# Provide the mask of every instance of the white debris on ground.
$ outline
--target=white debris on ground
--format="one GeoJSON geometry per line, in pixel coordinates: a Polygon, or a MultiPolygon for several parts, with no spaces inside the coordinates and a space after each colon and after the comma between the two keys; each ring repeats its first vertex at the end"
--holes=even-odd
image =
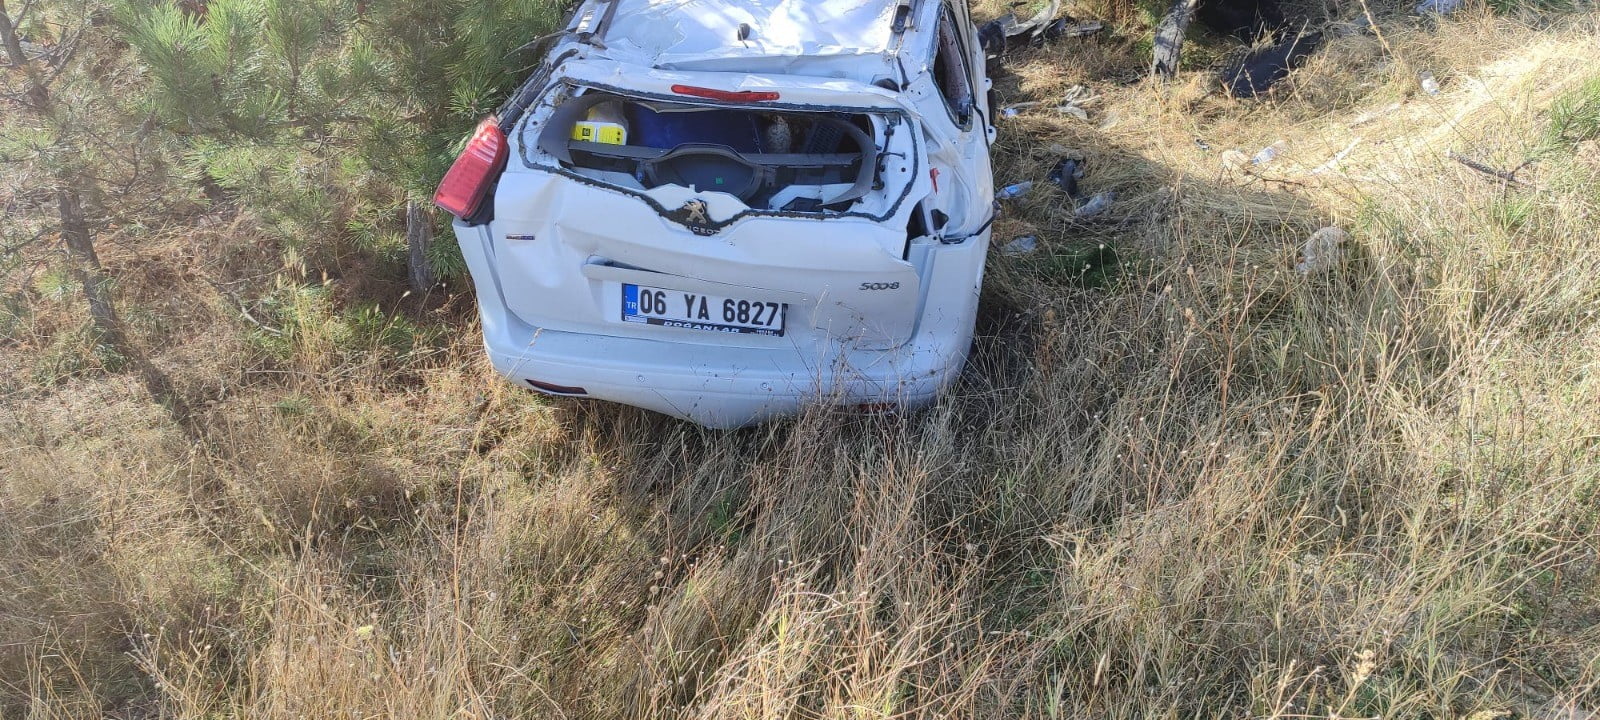
{"type": "Polygon", "coordinates": [[[1055,108],[1058,112],[1072,115],[1083,121],[1087,122],[1089,118],[1087,111],[1081,107],[1071,104],[1066,104],[1055,108]]]}
{"type": "Polygon", "coordinates": [[[1419,77],[1419,84],[1423,91],[1429,95],[1438,95],[1441,90],[1440,85],[1431,72],[1424,71],[1419,77]]]}
{"type": "Polygon", "coordinates": [[[1335,170],[1340,162],[1354,150],[1364,139],[1358,136],[1353,140],[1342,150],[1337,153],[1330,159],[1326,162],[1310,171],[1309,175],[1320,175],[1335,170]]]}
{"type": "Polygon", "coordinates": [[[1289,146],[1286,140],[1279,140],[1260,150],[1250,159],[1250,163],[1254,165],[1265,165],[1273,160],[1289,146]]]}
{"type": "Polygon", "coordinates": [[[1427,14],[1444,15],[1452,13],[1459,9],[1462,3],[1461,0],[1423,0],[1414,7],[1415,12],[1419,14],[1427,14]]]}
{"type": "Polygon", "coordinates": [[[1349,127],[1354,128],[1371,122],[1390,113],[1397,111],[1402,107],[1402,103],[1395,102],[1378,111],[1369,111],[1364,113],[1349,123],[1349,127]]]}
{"type": "Polygon", "coordinates": [[[1027,101],[1015,103],[1004,108],[1001,113],[1002,117],[1010,118],[1019,116],[1023,110],[1041,104],[1040,101],[1027,101]]]}
{"type": "Polygon", "coordinates": [[[1037,249],[1038,238],[1034,235],[1023,235],[1015,238],[1002,247],[1001,252],[1007,256],[1020,256],[1029,254],[1033,252],[1037,249]]]}
{"type": "Polygon", "coordinates": [[[1084,218],[1100,214],[1110,207],[1116,197],[1116,192],[1107,190],[1094,195],[1086,202],[1074,211],[1075,217],[1084,218]]]}
{"type": "Polygon", "coordinates": [[[1304,275],[1321,274],[1331,271],[1344,261],[1345,247],[1349,235],[1341,229],[1332,226],[1322,228],[1313,233],[1303,247],[1301,260],[1295,267],[1296,271],[1304,275]]]}
{"type": "Polygon", "coordinates": [[[1237,170],[1248,164],[1250,159],[1241,151],[1237,149],[1227,149],[1219,156],[1219,161],[1223,168],[1227,170],[1237,170]]]}
{"type": "Polygon", "coordinates": [[[1057,111],[1066,114],[1070,114],[1084,121],[1089,121],[1089,116],[1086,107],[1100,100],[1100,96],[1094,94],[1085,85],[1074,85],[1067,90],[1062,99],[1064,103],[1056,108],[1057,111]]]}

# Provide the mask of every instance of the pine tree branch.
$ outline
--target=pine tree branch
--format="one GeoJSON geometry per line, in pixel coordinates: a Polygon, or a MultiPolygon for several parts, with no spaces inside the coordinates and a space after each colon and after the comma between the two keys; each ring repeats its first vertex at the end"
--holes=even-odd
{"type": "Polygon", "coordinates": [[[89,25],[85,24],[78,29],[71,39],[59,45],[59,50],[50,54],[50,62],[53,66],[52,72],[40,82],[46,87],[50,87],[64,72],[77,52],[89,25]]]}
{"type": "Polygon", "coordinates": [[[20,241],[10,246],[0,247],[0,259],[7,259],[18,254],[23,250],[37,243],[50,234],[48,230],[40,230],[34,234],[32,238],[20,241]]]}

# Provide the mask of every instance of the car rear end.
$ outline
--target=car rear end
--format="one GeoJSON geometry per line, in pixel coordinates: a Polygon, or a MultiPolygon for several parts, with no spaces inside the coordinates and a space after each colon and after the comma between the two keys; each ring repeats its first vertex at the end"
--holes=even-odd
{"type": "Polygon", "coordinates": [[[486,345],[496,368],[515,382],[545,393],[593,397],[644,407],[716,427],[737,426],[793,412],[810,403],[913,407],[928,402],[955,377],[968,351],[988,231],[964,237],[940,237],[922,199],[937,192],[919,119],[895,92],[853,81],[721,72],[672,72],[605,60],[573,60],[519,99],[514,121],[483,127],[440,192],[460,219],[454,227],[478,292],[486,345]]]}

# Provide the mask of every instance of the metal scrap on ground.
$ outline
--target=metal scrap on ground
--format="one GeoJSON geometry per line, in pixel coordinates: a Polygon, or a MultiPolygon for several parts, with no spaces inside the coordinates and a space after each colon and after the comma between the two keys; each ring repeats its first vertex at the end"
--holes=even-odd
{"type": "Polygon", "coordinates": [[[1019,21],[1014,13],[1009,13],[981,25],[978,31],[981,46],[988,55],[997,57],[1013,46],[1036,45],[1057,39],[1083,37],[1095,34],[1103,29],[1103,24],[1097,21],[1079,21],[1069,16],[1055,17],[1060,7],[1060,0],[1052,0],[1043,9],[1025,21],[1019,21]]]}

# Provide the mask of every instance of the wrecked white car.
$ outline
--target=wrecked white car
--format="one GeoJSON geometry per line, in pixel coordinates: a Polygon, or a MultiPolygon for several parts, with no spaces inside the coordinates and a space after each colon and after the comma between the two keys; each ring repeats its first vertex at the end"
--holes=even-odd
{"type": "Polygon", "coordinates": [[[989,148],[993,135],[982,52],[964,0],[591,0],[579,7],[533,77],[476,132],[439,187],[434,202],[457,217],[454,228],[477,290],[487,351],[497,370],[518,384],[552,395],[593,397],[643,407],[715,427],[742,426],[819,403],[878,408],[926,405],[958,375],[970,346],[994,207],[989,148]]]}

